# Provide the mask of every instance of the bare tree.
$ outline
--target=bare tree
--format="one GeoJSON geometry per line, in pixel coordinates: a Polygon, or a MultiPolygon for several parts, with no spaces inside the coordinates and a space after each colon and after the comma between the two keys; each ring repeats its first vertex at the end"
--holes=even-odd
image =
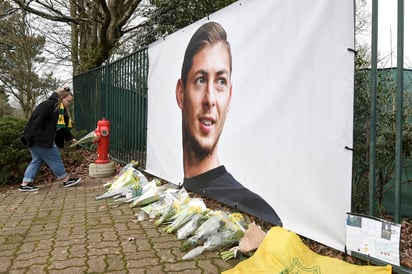
{"type": "Polygon", "coordinates": [[[17,13],[9,6],[7,2],[0,0],[0,22],[2,27],[0,33],[0,47],[1,51],[0,62],[0,87],[4,94],[10,95],[20,106],[24,114],[24,118],[28,118],[37,103],[46,96],[49,90],[56,88],[57,82],[52,73],[41,75],[40,70],[44,59],[41,55],[45,42],[45,37],[34,35],[27,21],[27,17],[25,12],[17,13]]]}
{"type": "Polygon", "coordinates": [[[365,66],[370,66],[370,48],[369,41],[365,42],[365,36],[368,36],[368,31],[370,31],[370,16],[369,12],[367,8],[367,0],[355,0],[355,37],[356,49],[357,53],[365,62],[361,63],[365,66]]]}
{"type": "Polygon", "coordinates": [[[12,0],[19,8],[53,22],[57,22],[65,24],[70,27],[70,45],[64,42],[60,45],[65,45],[70,51],[70,56],[74,74],[76,74],[102,65],[111,55],[113,50],[118,46],[121,39],[124,35],[140,27],[140,24],[134,24],[136,17],[140,14],[137,12],[139,4],[144,0],[70,0],[12,0]]]}

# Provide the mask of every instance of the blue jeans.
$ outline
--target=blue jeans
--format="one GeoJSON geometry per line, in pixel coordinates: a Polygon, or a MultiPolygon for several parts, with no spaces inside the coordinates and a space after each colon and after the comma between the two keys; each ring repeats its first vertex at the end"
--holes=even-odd
{"type": "Polygon", "coordinates": [[[62,179],[67,176],[60,152],[56,145],[53,144],[52,148],[48,148],[34,145],[30,148],[30,152],[32,156],[32,160],[26,168],[24,175],[23,182],[29,182],[27,183],[33,182],[42,164],[45,162],[57,178],[57,180],[62,179]]]}

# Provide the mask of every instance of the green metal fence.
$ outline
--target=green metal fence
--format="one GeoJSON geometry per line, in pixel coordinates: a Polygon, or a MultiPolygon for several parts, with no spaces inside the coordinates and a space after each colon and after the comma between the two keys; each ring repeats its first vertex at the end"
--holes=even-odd
{"type": "Polygon", "coordinates": [[[75,76],[73,80],[73,87],[75,98],[75,126],[78,131],[82,130],[89,132],[95,129],[98,121],[104,118],[110,121],[111,130],[110,133],[110,158],[122,163],[130,163],[132,160],[139,161],[140,165],[145,166],[147,120],[147,90],[148,56],[147,49],[143,49],[107,65],[75,76]]]}

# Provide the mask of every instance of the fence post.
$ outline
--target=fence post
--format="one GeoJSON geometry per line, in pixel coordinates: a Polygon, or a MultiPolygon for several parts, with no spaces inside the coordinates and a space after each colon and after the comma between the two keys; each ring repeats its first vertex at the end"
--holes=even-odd
{"type": "Polygon", "coordinates": [[[398,0],[398,12],[397,51],[397,78],[396,101],[396,127],[395,170],[395,193],[394,206],[395,210],[394,215],[394,219],[396,223],[400,223],[401,188],[402,178],[402,148],[403,116],[403,76],[404,40],[404,0],[398,0]]]}
{"type": "Polygon", "coordinates": [[[376,202],[375,204],[376,198],[376,105],[377,97],[376,93],[377,89],[377,55],[378,33],[378,0],[372,0],[372,30],[371,53],[371,89],[370,98],[371,102],[370,119],[370,130],[369,153],[369,216],[375,216],[376,202]]]}

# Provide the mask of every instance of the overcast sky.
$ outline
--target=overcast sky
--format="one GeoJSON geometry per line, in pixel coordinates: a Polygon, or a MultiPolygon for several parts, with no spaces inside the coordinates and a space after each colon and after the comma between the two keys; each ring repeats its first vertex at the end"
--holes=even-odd
{"type": "MultiPolygon", "coordinates": [[[[382,60],[382,66],[387,67],[396,67],[397,51],[397,6],[398,0],[378,0],[378,45],[379,59],[382,60]]],[[[412,0],[404,0],[404,68],[412,68],[412,0]]],[[[368,0],[369,15],[372,15],[372,0],[368,0]]],[[[370,45],[371,38],[369,34],[365,39],[370,45]]]]}

